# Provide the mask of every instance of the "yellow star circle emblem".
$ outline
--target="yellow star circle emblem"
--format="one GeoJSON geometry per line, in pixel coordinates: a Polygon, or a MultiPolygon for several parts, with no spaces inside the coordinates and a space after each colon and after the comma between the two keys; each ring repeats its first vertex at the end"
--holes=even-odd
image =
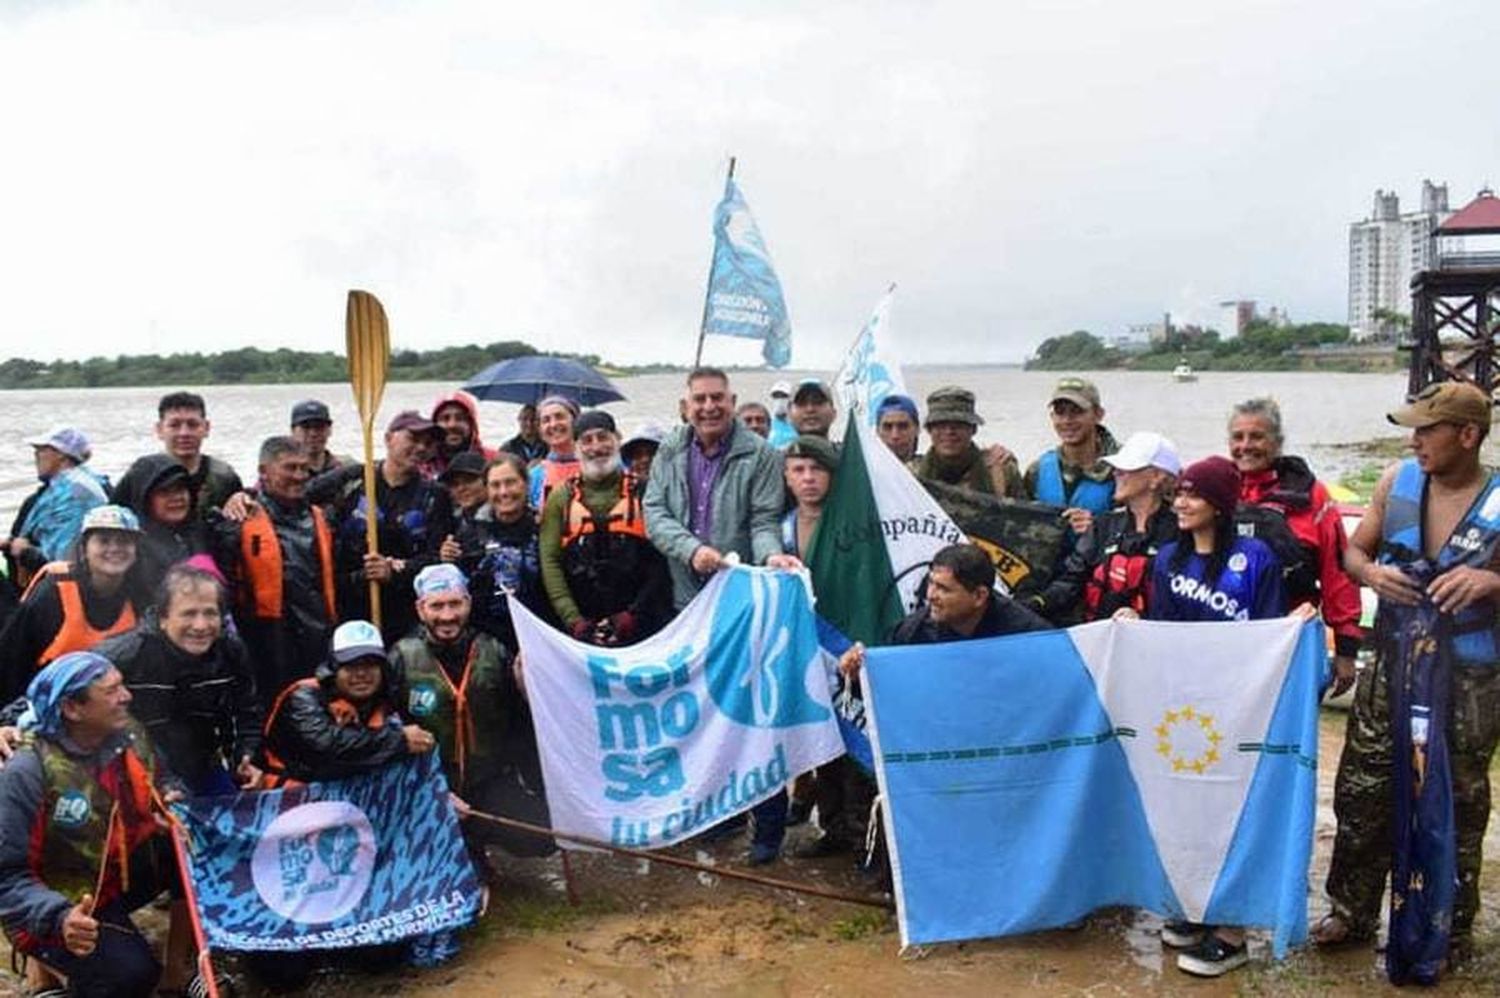
{"type": "Polygon", "coordinates": [[[1224,736],[1216,729],[1212,715],[1196,710],[1190,705],[1175,710],[1169,709],[1164,712],[1161,722],[1153,730],[1157,738],[1155,752],[1166,760],[1174,773],[1191,772],[1200,776],[1222,759],[1218,748],[1224,736]],[[1198,727],[1206,747],[1199,754],[1189,757],[1180,752],[1172,737],[1179,727],[1198,727]]]}

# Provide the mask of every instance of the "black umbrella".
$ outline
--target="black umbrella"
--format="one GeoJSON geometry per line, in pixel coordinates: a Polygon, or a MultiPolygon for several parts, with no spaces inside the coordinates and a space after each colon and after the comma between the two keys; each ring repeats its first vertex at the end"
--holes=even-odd
{"type": "Polygon", "coordinates": [[[462,388],[478,399],[526,404],[536,404],[549,395],[560,395],[572,399],[582,406],[593,406],[608,402],[625,400],[625,396],[605,377],[581,362],[553,356],[535,355],[515,358],[492,365],[470,379],[462,388]]]}

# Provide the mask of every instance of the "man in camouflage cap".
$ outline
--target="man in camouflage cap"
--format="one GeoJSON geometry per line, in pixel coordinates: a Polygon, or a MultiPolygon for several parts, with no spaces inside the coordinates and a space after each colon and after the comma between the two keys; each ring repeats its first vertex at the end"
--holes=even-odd
{"type": "Polygon", "coordinates": [[[1387,468],[1377,485],[1366,515],[1349,539],[1344,570],[1379,596],[1375,666],[1359,671],[1335,786],[1334,807],[1338,825],[1327,885],[1332,911],[1314,926],[1310,937],[1321,947],[1373,942],[1380,923],[1379,909],[1388,870],[1407,865],[1402,857],[1421,853],[1393,831],[1392,810],[1398,794],[1406,795],[1419,822],[1428,820],[1420,775],[1433,753],[1426,741],[1439,738],[1447,748],[1452,824],[1422,829],[1445,839],[1456,852],[1457,891],[1452,900],[1446,954],[1429,925],[1449,926],[1444,904],[1427,900],[1418,865],[1392,885],[1393,926],[1387,956],[1391,979],[1430,982],[1445,959],[1466,956],[1480,899],[1481,848],[1490,811],[1489,766],[1500,736],[1500,640],[1495,627],[1500,578],[1493,567],[1500,552],[1500,476],[1480,464],[1480,449],[1491,423],[1491,402],[1485,392],[1470,384],[1449,382],[1427,386],[1412,402],[1387,416],[1393,423],[1410,429],[1411,456],[1387,468]],[[1414,665],[1433,670],[1433,681],[1449,691],[1449,711],[1433,710],[1426,740],[1406,737],[1421,706],[1417,698],[1401,709],[1417,676],[1414,665]],[[1413,932],[1403,924],[1402,909],[1422,910],[1425,924],[1413,932]]]}
{"type": "Polygon", "coordinates": [[[1102,459],[1118,450],[1118,444],[1102,423],[1104,412],[1097,387],[1086,379],[1070,376],[1058,380],[1049,400],[1049,416],[1059,444],[1032,462],[1025,474],[1025,491],[1028,498],[1065,508],[1071,529],[1079,536],[1088,530],[1093,515],[1106,513],[1113,507],[1113,469],[1102,459]]]}
{"type": "Polygon", "coordinates": [[[926,453],[908,465],[919,478],[937,481],[990,495],[1015,497],[1022,494],[1023,484],[1016,459],[1005,448],[993,446],[985,452],[972,442],[978,428],[985,422],[977,412],[974,393],[960,386],[943,386],[927,396],[927,414],[924,424],[932,444],[926,453]]]}

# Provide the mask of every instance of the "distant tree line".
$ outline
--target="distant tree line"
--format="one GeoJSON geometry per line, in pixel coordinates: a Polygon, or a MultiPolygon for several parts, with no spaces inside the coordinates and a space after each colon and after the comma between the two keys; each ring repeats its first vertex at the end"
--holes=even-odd
{"type": "MultiPolygon", "coordinates": [[[[82,361],[39,361],[14,357],[0,363],[0,389],[156,386],[161,385],[186,386],[236,384],[276,384],[344,381],[348,376],[346,358],[338,353],[250,347],[216,353],[95,357],[82,361]]],[[[482,346],[471,345],[430,350],[393,349],[388,378],[393,381],[462,381],[497,361],[539,353],[536,348],[522,341],[503,341],[482,346]]],[[[564,355],[597,367],[601,361],[596,355],[564,355]]]]}
{"type": "Polygon", "coordinates": [[[1348,344],[1350,335],[1347,325],[1321,322],[1279,325],[1255,319],[1236,337],[1225,339],[1215,330],[1190,325],[1170,328],[1164,338],[1139,351],[1120,350],[1083,329],[1044,340],[1027,364],[1027,368],[1044,370],[1131,369],[1157,370],[1170,368],[1185,356],[1195,369],[1212,370],[1294,369],[1301,366],[1298,359],[1289,355],[1289,351],[1323,348],[1348,344]]]}

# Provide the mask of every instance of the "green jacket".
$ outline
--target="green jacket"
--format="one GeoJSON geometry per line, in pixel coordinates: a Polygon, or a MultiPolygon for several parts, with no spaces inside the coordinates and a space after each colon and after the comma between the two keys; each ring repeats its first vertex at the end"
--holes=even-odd
{"type": "Polygon", "coordinates": [[[784,489],[781,456],[758,436],[741,428],[734,428],[727,442],[728,450],[712,489],[713,511],[711,537],[702,540],[690,533],[690,495],[688,485],[688,451],[693,431],[688,425],[673,430],[662,443],[654,460],[644,502],[648,538],[665,555],[672,575],[674,604],[679,609],[687,604],[704,584],[689,565],[694,550],[706,543],[725,554],[735,551],[744,564],[760,564],[781,550],[779,519],[784,507],[784,489]]]}

